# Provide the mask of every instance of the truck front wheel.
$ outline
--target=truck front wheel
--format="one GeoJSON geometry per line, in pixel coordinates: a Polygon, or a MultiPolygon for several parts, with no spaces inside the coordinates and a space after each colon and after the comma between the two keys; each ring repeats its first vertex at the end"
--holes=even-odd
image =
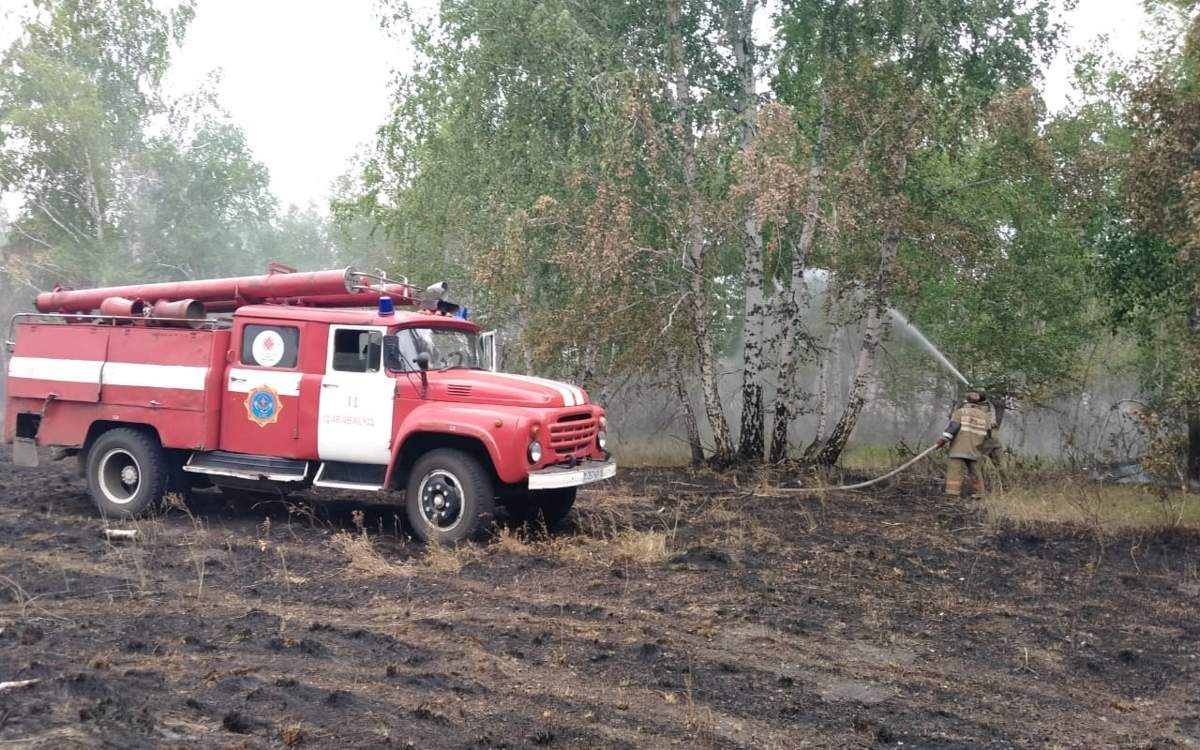
{"type": "Polygon", "coordinates": [[[416,461],[408,477],[405,502],[408,520],[417,537],[428,542],[451,544],[470,538],[477,538],[484,532],[494,516],[495,500],[494,488],[489,473],[477,459],[468,453],[453,449],[436,449],[426,454],[416,461]]]}
{"type": "Polygon", "coordinates": [[[154,437],[144,432],[128,428],[117,428],[104,433],[93,443],[88,454],[86,470],[90,494],[103,516],[128,517],[142,515],[153,507],[164,495],[170,476],[170,468],[162,447],[154,437]]]}

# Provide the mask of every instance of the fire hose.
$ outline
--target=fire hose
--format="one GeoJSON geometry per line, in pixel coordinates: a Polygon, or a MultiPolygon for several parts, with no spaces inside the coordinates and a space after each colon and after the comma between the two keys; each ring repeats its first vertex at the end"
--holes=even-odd
{"type": "Polygon", "coordinates": [[[818,487],[810,488],[780,488],[780,491],[794,493],[845,491],[859,489],[876,484],[896,475],[912,466],[936,450],[942,447],[943,442],[937,442],[905,463],[878,477],[866,481],[848,485],[818,487]]]}

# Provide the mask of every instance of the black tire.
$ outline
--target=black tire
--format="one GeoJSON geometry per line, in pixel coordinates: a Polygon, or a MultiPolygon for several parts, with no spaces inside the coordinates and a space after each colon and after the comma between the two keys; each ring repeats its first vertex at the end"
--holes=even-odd
{"type": "Polygon", "coordinates": [[[406,516],[415,535],[423,541],[442,544],[454,544],[463,540],[481,537],[491,523],[495,512],[495,491],[489,473],[479,460],[467,453],[453,449],[436,449],[424,455],[416,461],[409,473],[405,496],[406,516]]]}
{"type": "Polygon", "coordinates": [[[167,490],[171,475],[171,470],[165,451],[153,435],[131,428],[117,428],[102,434],[90,447],[86,465],[86,475],[90,493],[103,517],[134,517],[143,515],[155,508],[167,490]]]}
{"type": "Polygon", "coordinates": [[[577,495],[577,488],[571,487],[551,490],[531,491],[524,497],[510,501],[506,506],[513,521],[523,525],[528,524],[538,527],[544,524],[546,530],[553,530],[565,520],[575,503],[577,495]]]}

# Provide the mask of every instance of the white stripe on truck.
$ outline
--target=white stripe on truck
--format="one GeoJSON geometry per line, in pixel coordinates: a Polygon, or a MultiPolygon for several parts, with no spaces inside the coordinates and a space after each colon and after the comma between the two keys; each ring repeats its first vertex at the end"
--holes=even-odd
{"type": "Polygon", "coordinates": [[[583,390],[568,384],[536,377],[496,372],[483,372],[479,374],[522,382],[535,384],[550,388],[555,391],[562,397],[564,406],[575,406],[584,404],[583,390]]]}
{"type": "Polygon", "coordinates": [[[294,372],[232,368],[229,372],[227,386],[228,392],[247,393],[253,388],[261,386],[266,386],[276,391],[279,396],[299,396],[302,374],[294,372]]]}
{"type": "Polygon", "coordinates": [[[164,388],[183,390],[204,390],[208,367],[194,366],[148,364],[18,356],[10,359],[8,377],[75,383],[92,383],[117,386],[164,388]]]}
{"type": "Polygon", "coordinates": [[[110,361],[103,364],[102,383],[108,385],[168,388],[184,390],[204,390],[209,368],[199,366],[136,364],[110,361]]]}
{"type": "Polygon", "coordinates": [[[8,373],[9,377],[77,383],[90,383],[99,384],[103,361],[25,357],[18,356],[10,359],[8,373]]]}

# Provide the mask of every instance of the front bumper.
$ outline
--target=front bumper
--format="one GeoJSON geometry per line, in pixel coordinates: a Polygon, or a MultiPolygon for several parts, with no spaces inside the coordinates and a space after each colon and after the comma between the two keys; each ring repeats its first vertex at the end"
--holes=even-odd
{"type": "Polygon", "coordinates": [[[564,467],[554,466],[530,472],[527,486],[531,490],[543,490],[573,487],[615,477],[617,467],[614,459],[602,461],[591,461],[575,467],[564,467]]]}

